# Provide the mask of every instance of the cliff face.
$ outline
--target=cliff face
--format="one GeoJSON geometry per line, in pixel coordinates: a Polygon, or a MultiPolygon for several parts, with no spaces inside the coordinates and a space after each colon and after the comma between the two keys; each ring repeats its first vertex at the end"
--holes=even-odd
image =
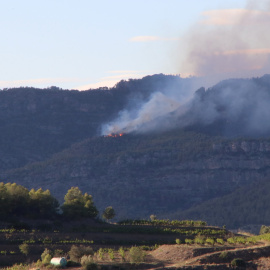
{"type": "Polygon", "coordinates": [[[123,138],[96,138],[73,147],[71,152],[66,151],[50,160],[4,174],[2,178],[22,184],[29,188],[49,188],[61,201],[68,189],[72,186],[77,186],[85,192],[92,194],[99,209],[102,209],[112,204],[118,214],[118,218],[139,217],[147,218],[151,214],[157,214],[165,218],[168,213],[184,210],[208,200],[229,194],[238,188],[250,185],[255,182],[259,183],[270,176],[270,141],[247,140],[214,142],[208,142],[204,150],[192,155],[187,151],[189,145],[176,147],[155,149],[148,149],[147,140],[153,138],[140,138],[144,142],[144,146],[137,142],[133,145],[135,150],[123,151],[124,147],[128,142],[131,147],[138,137],[129,137],[123,136],[123,138]],[[100,145],[109,145],[115,144],[120,145],[118,151],[115,151],[111,158],[108,154],[106,148],[93,150],[101,141],[100,145]],[[90,152],[99,152],[99,155],[94,154],[90,152]]]}

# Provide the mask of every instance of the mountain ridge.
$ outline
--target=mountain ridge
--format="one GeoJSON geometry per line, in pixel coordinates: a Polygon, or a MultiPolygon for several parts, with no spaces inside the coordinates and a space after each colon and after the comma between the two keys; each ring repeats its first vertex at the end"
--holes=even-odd
{"type": "MultiPolygon", "coordinates": [[[[120,217],[147,218],[151,213],[162,217],[180,215],[201,215],[216,225],[213,215],[206,215],[204,206],[207,202],[228,196],[239,189],[264,185],[270,174],[270,132],[268,122],[270,95],[270,74],[259,78],[226,80],[208,89],[201,88],[184,104],[185,109],[181,110],[181,101],[178,109],[155,118],[150,118],[152,122],[139,124],[142,109],[154,115],[160,103],[153,103],[157,98],[156,93],[162,93],[158,98],[168,97],[168,107],[172,98],[180,97],[186,101],[187,89],[192,89],[193,79],[183,79],[177,76],[168,76],[159,74],[136,80],[121,81],[112,89],[91,90],[84,92],[62,90],[55,87],[45,90],[25,88],[0,91],[0,124],[3,131],[0,137],[0,180],[6,182],[16,182],[30,188],[49,188],[57,198],[61,198],[71,186],[77,186],[82,190],[91,194],[99,210],[112,204],[120,217]],[[115,137],[100,136],[103,124],[116,125],[120,114],[127,114],[136,125],[131,133],[115,137]],[[154,129],[146,131],[139,128],[147,126],[154,129]],[[165,124],[165,128],[157,128],[165,124]]],[[[239,221],[230,222],[230,218],[227,214],[229,226],[247,225],[239,221]]],[[[270,223],[270,217],[256,220],[270,223]]],[[[259,196],[256,203],[260,201],[259,196]]]]}

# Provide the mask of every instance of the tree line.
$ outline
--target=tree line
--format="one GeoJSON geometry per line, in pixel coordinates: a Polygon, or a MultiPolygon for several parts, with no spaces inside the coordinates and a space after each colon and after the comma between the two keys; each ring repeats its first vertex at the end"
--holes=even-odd
{"type": "MultiPolygon", "coordinates": [[[[8,218],[19,217],[31,218],[35,219],[42,218],[52,219],[57,216],[61,216],[69,218],[95,218],[99,213],[94,203],[92,196],[86,193],[83,194],[78,187],[71,187],[67,192],[64,198],[64,202],[61,206],[56,198],[52,196],[49,190],[43,190],[42,188],[29,190],[22,186],[15,183],[6,183],[0,182],[0,220],[7,220],[8,218]]],[[[110,219],[114,217],[115,213],[112,207],[107,207],[102,214],[105,219],[110,219]]]]}

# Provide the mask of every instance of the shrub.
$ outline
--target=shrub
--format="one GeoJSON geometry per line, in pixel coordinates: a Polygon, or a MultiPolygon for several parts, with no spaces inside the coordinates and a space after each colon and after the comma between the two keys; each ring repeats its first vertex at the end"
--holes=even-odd
{"type": "Polygon", "coordinates": [[[226,259],[228,256],[228,252],[224,251],[220,253],[219,258],[222,259],[226,259]]]}
{"type": "Polygon", "coordinates": [[[177,245],[181,244],[181,240],[180,239],[177,239],[175,240],[176,244],[179,244],[177,245]]]}
{"type": "Polygon", "coordinates": [[[125,251],[123,247],[120,247],[118,251],[118,252],[121,257],[122,261],[125,261],[125,251]]]}
{"type": "Polygon", "coordinates": [[[229,238],[228,237],[227,242],[230,244],[235,244],[236,242],[235,238],[233,237],[229,238]]]}
{"type": "Polygon", "coordinates": [[[92,248],[91,247],[87,247],[82,245],[78,246],[72,245],[72,246],[69,252],[68,253],[70,257],[71,260],[76,262],[80,262],[81,257],[84,255],[93,255],[94,253],[92,248]]]}
{"type": "Polygon", "coordinates": [[[22,253],[27,256],[29,253],[29,245],[25,243],[24,243],[20,245],[19,244],[19,248],[21,252],[22,253]]]}
{"type": "Polygon", "coordinates": [[[262,225],[260,229],[259,235],[260,234],[265,234],[270,233],[270,226],[268,226],[262,225]]]}
{"type": "Polygon", "coordinates": [[[85,255],[83,256],[82,256],[81,260],[81,264],[85,270],[92,270],[97,269],[97,265],[98,264],[94,263],[92,256],[88,255],[90,256],[85,255]]]}
{"type": "Polygon", "coordinates": [[[214,245],[215,241],[213,238],[207,238],[205,241],[205,243],[210,245],[214,245]]]}
{"type": "MultiPolygon", "coordinates": [[[[28,266],[21,264],[16,264],[14,265],[10,268],[7,269],[11,270],[27,270],[30,268],[28,266]]],[[[1,269],[3,269],[2,267],[1,269]]]]}
{"type": "Polygon", "coordinates": [[[129,251],[129,258],[131,263],[136,263],[136,264],[144,261],[145,257],[145,252],[139,247],[133,246],[135,247],[131,247],[129,251]]]}
{"type": "Polygon", "coordinates": [[[242,237],[236,237],[236,242],[240,244],[246,244],[247,240],[246,242],[246,238],[242,237]]]}
{"type": "Polygon", "coordinates": [[[48,254],[47,254],[42,261],[43,264],[46,265],[50,264],[51,258],[52,260],[52,255],[48,254]]]}
{"type": "Polygon", "coordinates": [[[103,260],[104,256],[104,249],[100,248],[98,251],[98,255],[101,260],[103,260]]]}
{"type": "Polygon", "coordinates": [[[44,251],[41,255],[41,260],[43,264],[51,263],[49,262],[51,261],[47,262],[47,261],[49,257],[49,256],[46,255],[50,255],[51,259],[52,257],[52,251],[46,248],[45,249],[44,251]]]}
{"type": "Polygon", "coordinates": [[[236,258],[231,261],[231,266],[236,267],[245,267],[246,265],[245,261],[242,259],[240,258],[236,258]]]}
{"type": "Polygon", "coordinates": [[[224,245],[224,240],[221,238],[217,238],[216,241],[218,244],[224,245]]]}
{"type": "Polygon", "coordinates": [[[193,244],[193,240],[191,239],[186,238],[185,241],[186,244],[193,244]]]}
{"type": "Polygon", "coordinates": [[[194,239],[194,243],[198,244],[203,245],[205,241],[205,237],[204,237],[200,235],[199,235],[194,239]]]}
{"type": "Polygon", "coordinates": [[[114,250],[112,249],[108,249],[108,254],[111,260],[113,261],[115,258],[114,254],[114,250]]]}
{"type": "Polygon", "coordinates": [[[35,265],[36,268],[41,268],[42,266],[43,265],[41,260],[39,259],[38,259],[35,265]]]}

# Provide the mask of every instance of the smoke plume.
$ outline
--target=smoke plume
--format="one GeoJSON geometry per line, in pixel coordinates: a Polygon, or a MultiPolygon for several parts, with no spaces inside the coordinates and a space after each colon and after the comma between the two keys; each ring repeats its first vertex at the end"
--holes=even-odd
{"type": "Polygon", "coordinates": [[[211,10],[203,13],[203,18],[193,26],[186,35],[185,41],[180,44],[179,52],[184,46],[185,54],[184,60],[180,64],[180,70],[198,76],[203,76],[208,77],[213,82],[228,78],[261,76],[269,71],[270,63],[270,37],[267,33],[270,26],[270,0],[262,0],[260,1],[247,1],[246,9],[218,10],[211,10]]]}
{"type": "Polygon", "coordinates": [[[270,135],[270,125],[268,120],[270,116],[270,81],[269,76],[265,76],[260,79],[230,80],[222,82],[207,90],[201,89],[195,93],[200,86],[211,86],[221,80],[229,78],[250,78],[268,73],[270,66],[270,36],[267,31],[270,27],[270,0],[248,1],[245,9],[223,10],[215,10],[203,12],[203,18],[190,29],[179,46],[179,59],[184,59],[180,64],[179,69],[184,73],[192,74],[198,77],[190,79],[188,83],[182,84],[178,87],[158,89],[145,101],[141,101],[120,112],[118,118],[102,127],[102,134],[121,133],[159,131],[178,127],[197,126],[207,126],[219,123],[220,134],[234,136],[246,135],[253,136],[270,135]]]}

